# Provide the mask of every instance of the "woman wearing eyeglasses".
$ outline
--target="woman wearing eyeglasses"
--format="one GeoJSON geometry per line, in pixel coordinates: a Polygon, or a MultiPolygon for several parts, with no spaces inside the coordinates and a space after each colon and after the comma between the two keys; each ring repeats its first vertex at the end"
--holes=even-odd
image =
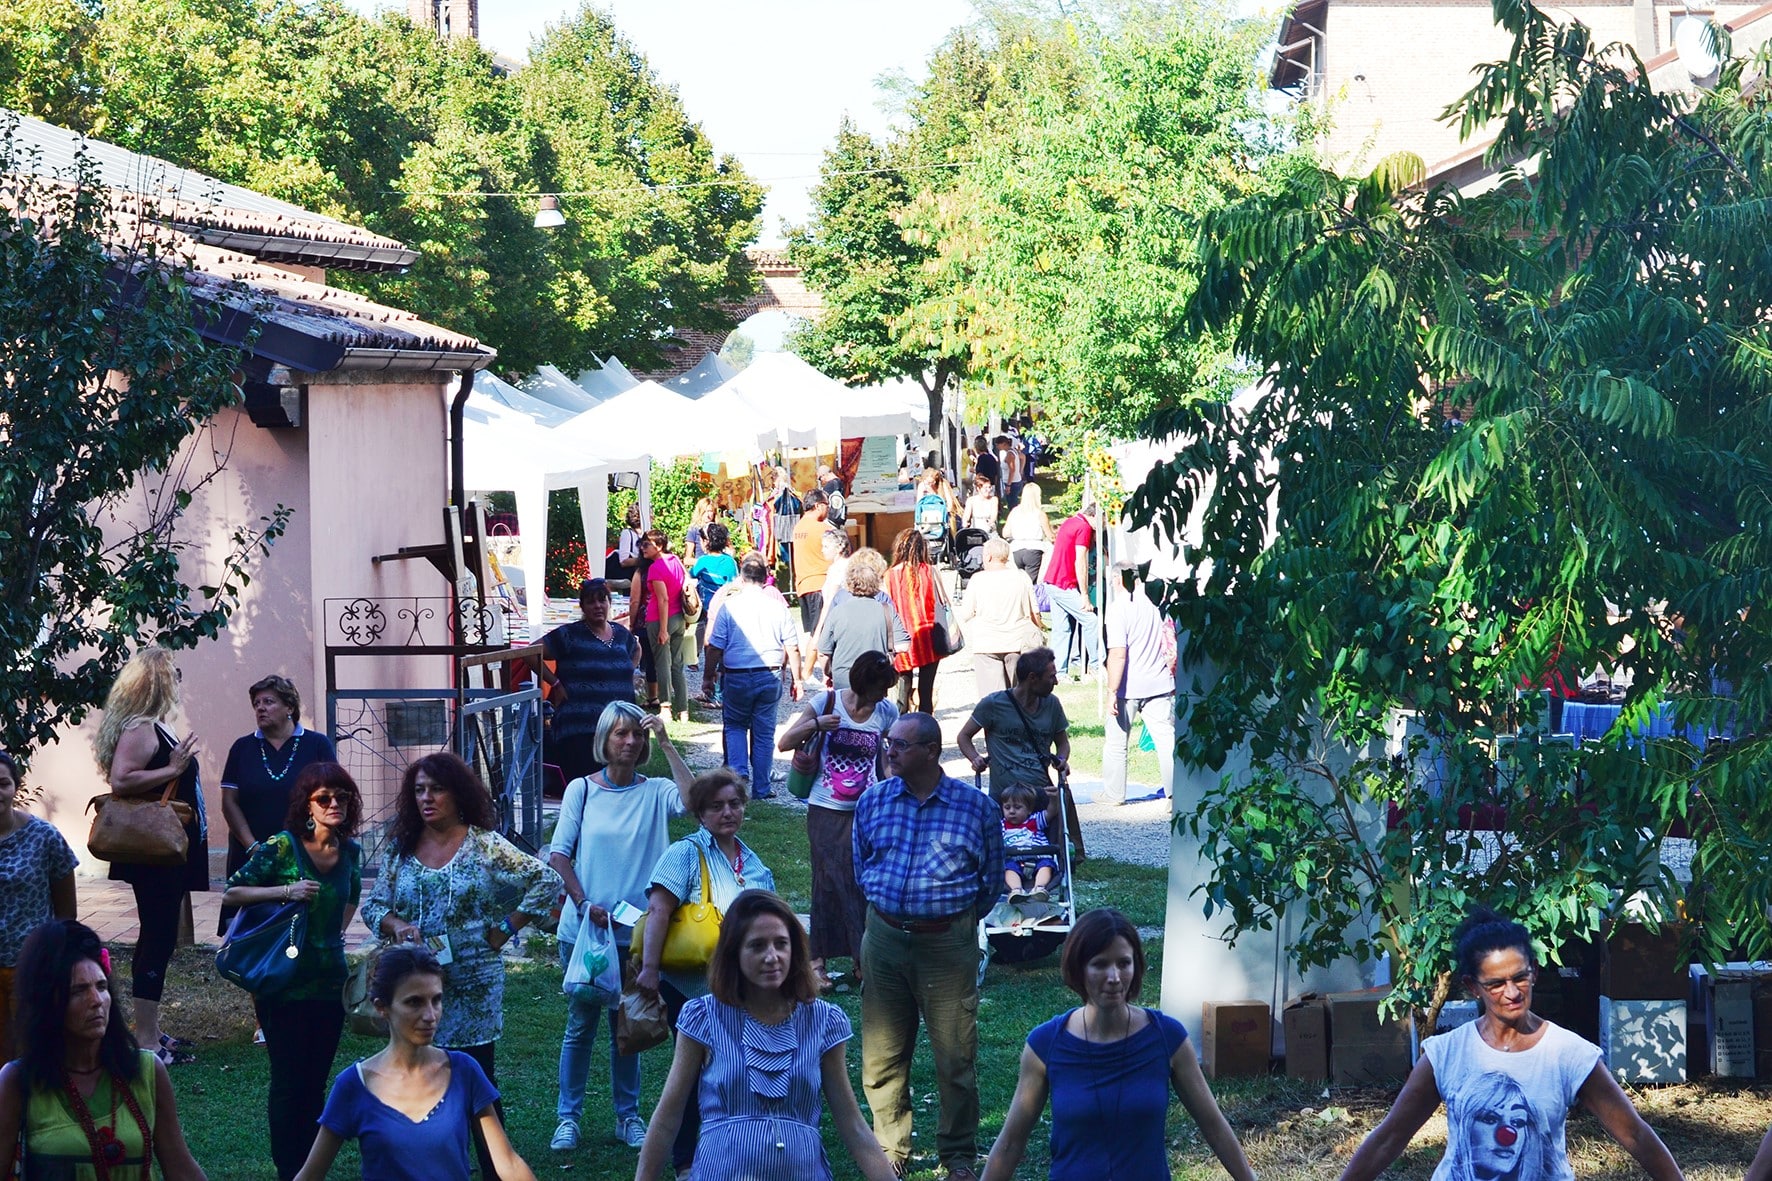
{"type": "Polygon", "coordinates": [[[1341,1181],[1372,1181],[1400,1156],[1414,1134],[1444,1101],[1447,1108],[1448,1149],[1432,1181],[1573,1181],[1565,1145],[1564,1124],[1571,1108],[1581,1103],[1655,1181],[1680,1181],[1681,1172],[1661,1140],[1644,1121],[1605,1067],[1598,1047],[1530,1011],[1537,968],[1529,934],[1521,925],[1479,906],[1467,917],[1457,936],[1457,966],[1467,990],[1482,1003],[1483,1014],[1475,1021],[1423,1042],[1422,1056],[1386,1118],[1364,1141],[1344,1170],[1341,1181]]]}
{"type": "Polygon", "coordinates": [[[254,994],[254,1007],[264,1035],[270,1071],[267,1105],[272,1160],[281,1181],[293,1178],[307,1158],[314,1141],[344,1020],[341,992],[347,976],[343,932],[356,911],[361,896],[361,848],[353,838],[361,819],[361,797],[355,782],[341,765],[326,761],[303,768],[293,784],[282,830],[255,844],[247,862],[230,876],[223,904],[238,906],[296,901],[306,904],[306,936],[297,956],[294,981],[276,995],[254,994]]]}

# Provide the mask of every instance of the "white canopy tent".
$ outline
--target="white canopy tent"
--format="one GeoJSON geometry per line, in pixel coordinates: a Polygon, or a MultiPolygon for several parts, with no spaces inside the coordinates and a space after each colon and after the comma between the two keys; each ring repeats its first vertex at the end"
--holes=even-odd
{"type": "Polygon", "coordinates": [[[809,447],[839,438],[841,405],[849,390],[792,354],[776,352],[759,355],[747,368],[701,399],[700,406],[721,406],[736,401],[752,409],[761,425],[774,428],[788,446],[809,447]]]}
{"type": "Polygon", "coordinates": [[[557,426],[572,417],[573,412],[533,396],[493,375],[489,370],[479,370],[473,376],[473,396],[488,398],[509,410],[524,415],[542,427],[557,426]]]}
{"type": "Polygon", "coordinates": [[[575,414],[581,413],[597,405],[600,399],[552,366],[543,365],[533,374],[517,383],[520,390],[535,398],[575,414]]]}
{"type": "Polygon", "coordinates": [[[634,387],[640,381],[614,356],[602,361],[600,369],[580,371],[575,382],[598,400],[604,400],[634,387]]]}
{"type": "Polygon", "coordinates": [[[663,384],[674,391],[692,399],[698,399],[703,395],[714,390],[737,374],[740,370],[710,350],[690,371],[668,379],[663,384]]]}
{"type": "Polygon", "coordinates": [[[899,378],[892,381],[871,386],[846,389],[841,397],[840,438],[922,433],[926,431],[928,422],[928,400],[923,388],[913,379],[899,378]]]}

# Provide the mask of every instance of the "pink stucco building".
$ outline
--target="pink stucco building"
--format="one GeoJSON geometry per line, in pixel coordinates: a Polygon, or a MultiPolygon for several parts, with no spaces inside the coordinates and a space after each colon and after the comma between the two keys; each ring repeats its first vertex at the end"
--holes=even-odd
{"type": "MultiPolygon", "coordinates": [[[[327,270],[398,271],[411,265],[417,253],[399,243],[246,190],[25,118],[17,135],[38,152],[34,168],[50,175],[66,171],[81,145],[120,204],[176,239],[195,261],[194,289],[205,302],[245,312],[229,332],[251,320],[260,331],[241,379],[246,404],[220,413],[192,443],[229,453],[221,477],[201,490],[180,528],[183,537],[212,542],[187,554],[180,574],[192,586],[215,582],[231,530],[285,504],[294,510],[285,536],[254,564],[244,600],[221,637],[182,654],[184,727],[201,736],[207,748],[201,764],[214,850],[226,842],[218,794],[221,765],[231,741],[254,728],[246,686],[273,671],[291,678],[303,694],[303,722],[321,728],[325,718],[327,606],[362,597],[386,604],[390,617],[406,601],[446,602],[451,585],[429,561],[376,561],[405,547],[440,543],[450,488],[450,407],[464,379],[495,356],[476,341],[326,284],[327,270]]],[[[39,808],[85,857],[86,800],[105,789],[90,750],[94,719],[35,755],[29,781],[43,794],[39,808]]],[[[339,678],[357,687],[437,687],[451,684],[447,659],[386,656],[341,661],[339,678]]],[[[366,752],[390,762],[397,751],[366,752]]]]}

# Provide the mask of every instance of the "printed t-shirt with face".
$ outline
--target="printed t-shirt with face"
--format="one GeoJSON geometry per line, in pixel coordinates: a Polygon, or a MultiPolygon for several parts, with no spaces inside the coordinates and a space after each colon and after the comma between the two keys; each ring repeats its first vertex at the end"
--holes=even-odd
{"type": "MultiPolygon", "coordinates": [[[[884,736],[899,715],[896,706],[887,701],[877,702],[866,722],[858,722],[846,711],[840,690],[836,695],[835,712],[840,720],[839,729],[826,733],[821,770],[808,799],[808,805],[842,811],[852,811],[863,792],[876,781],[877,761],[884,736]]],[[[818,694],[810,704],[821,712],[827,708],[827,696],[818,694]]]]}
{"type": "Polygon", "coordinates": [[[1483,1042],[1477,1021],[1424,1041],[1421,1051],[1431,1064],[1448,1117],[1447,1152],[1432,1176],[1437,1181],[1574,1181],[1565,1146],[1565,1120],[1582,1087],[1600,1059],[1599,1047],[1550,1022],[1538,1043],[1525,1051],[1501,1052],[1483,1042]]]}

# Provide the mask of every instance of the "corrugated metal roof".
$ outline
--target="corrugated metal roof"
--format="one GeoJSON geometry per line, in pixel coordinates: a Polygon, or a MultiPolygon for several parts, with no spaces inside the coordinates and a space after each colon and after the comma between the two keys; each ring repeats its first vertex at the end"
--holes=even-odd
{"type": "Polygon", "coordinates": [[[15,119],[13,168],[69,182],[78,178],[80,156],[88,161],[95,181],[118,194],[118,204],[129,212],[177,227],[192,237],[259,256],[310,265],[372,270],[404,269],[417,259],[417,253],[395,240],[275,198],[0,107],[0,124],[15,119]]]}

